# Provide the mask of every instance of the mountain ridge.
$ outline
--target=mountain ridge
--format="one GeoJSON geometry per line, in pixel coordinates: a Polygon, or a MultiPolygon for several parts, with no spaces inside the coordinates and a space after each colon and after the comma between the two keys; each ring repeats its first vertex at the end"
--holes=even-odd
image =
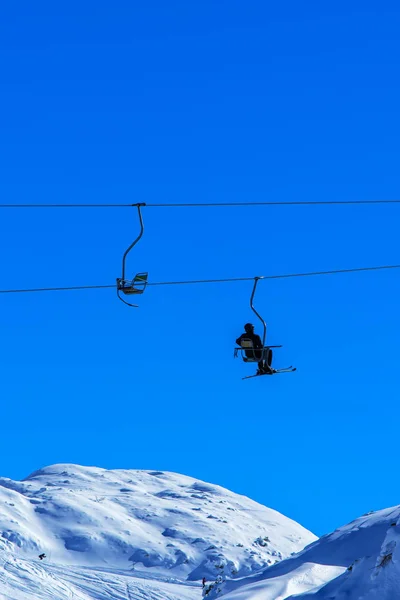
{"type": "Polygon", "coordinates": [[[373,511],[360,517],[313,542],[295,555],[279,563],[238,581],[229,580],[210,591],[209,600],[220,598],[228,600],[295,600],[394,600],[399,597],[400,577],[400,505],[377,511],[373,511]]]}
{"type": "Polygon", "coordinates": [[[117,469],[112,470],[61,463],[38,469],[19,482],[0,477],[0,499],[3,509],[0,514],[0,544],[21,559],[35,560],[42,551],[52,563],[66,566],[97,567],[126,570],[136,569],[186,580],[214,579],[221,574],[231,577],[242,577],[281,560],[317,538],[291,519],[246,497],[209,483],[187,476],[164,471],[117,469]]]}

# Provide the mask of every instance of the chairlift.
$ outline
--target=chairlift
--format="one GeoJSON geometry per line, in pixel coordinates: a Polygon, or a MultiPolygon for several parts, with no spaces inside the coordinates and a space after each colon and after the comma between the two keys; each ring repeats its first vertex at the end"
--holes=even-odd
{"type": "Polygon", "coordinates": [[[120,300],[127,305],[133,307],[139,307],[135,304],[132,304],[124,299],[121,295],[121,293],[128,296],[138,295],[144,292],[148,282],[148,272],[137,273],[132,279],[126,279],[125,272],[126,274],[126,259],[128,254],[139,241],[143,235],[144,229],[143,216],[142,218],[141,207],[145,206],[145,203],[141,203],[136,205],[138,212],[140,224],[140,233],[124,253],[122,261],[122,276],[116,280],[117,284],[117,294],[120,300]]]}
{"type": "Polygon", "coordinates": [[[264,372],[253,375],[247,376],[241,379],[246,379],[264,375],[272,375],[282,373],[288,373],[296,371],[296,368],[292,366],[285,368],[276,370],[272,368],[272,360],[273,354],[272,349],[281,348],[283,345],[266,345],[267,326],[265,321],[255,308],[253,303],[258,282],[258,281],[264,277],[255,277],[252,293],[250,299],[250,307],[251,309],[262,323],[263,327],[262,348],[255,348],[252,340],[250,339],[243,338],[241,342],[241,346],[234,349],[234,355],[235,359],[240,354],[245,363],[257,363],[264,362],[268,367],[264,372]]]}

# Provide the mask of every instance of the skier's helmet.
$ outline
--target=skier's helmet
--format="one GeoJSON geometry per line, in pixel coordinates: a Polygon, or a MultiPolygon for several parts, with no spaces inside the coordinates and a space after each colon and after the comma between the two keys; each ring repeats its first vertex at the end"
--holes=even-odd
{"type": "Polygon", "coordinates": [[[254,325],[250,323],[246,323],[244,327],[245,331],[249,333],[253,332],[254,330],[254,325]]]}

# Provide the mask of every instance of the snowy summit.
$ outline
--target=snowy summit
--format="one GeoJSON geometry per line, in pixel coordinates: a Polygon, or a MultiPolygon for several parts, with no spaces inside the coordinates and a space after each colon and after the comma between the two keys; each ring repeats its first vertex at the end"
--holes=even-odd
{"type": "Polygon", "coordinates": [[[0,572],[0,581],[4,582],[0,597],[15,600],[22,598],[69,598],[72,590],[76,598],[104,598],[93,583],[93,573],[97,572],[100,582],[112,572],[115,589],[128,589],[130,596],[111,595],[111,587],[107,598],[136,598],[131,591],[138,584],[141,591],[137,599],[167,598],[172,600],[201,597],[201,581],[204,576],[209,582],[220,576],[234,578],[250,575],[279,562],[315,540],[315,536],[298,524],[275,511],[216,485],[168,472],[128,470],[110,470],[66,464],[50,466],[33,473],[21,482],[0,477],[0,549],[6,560],[0,572]],[[137,580],[155,582],[155,589],[170,585],[170,590],[155,596],[143,591],[137,580]],[[48,582],[49,588],[41,583],[40,592],[34,592],[38,577],[48,582]],[[174,587],[179,586],[179,592],[171,591],[174,587]],[[19,576],[24,573],[23,583],[19,576]]]}

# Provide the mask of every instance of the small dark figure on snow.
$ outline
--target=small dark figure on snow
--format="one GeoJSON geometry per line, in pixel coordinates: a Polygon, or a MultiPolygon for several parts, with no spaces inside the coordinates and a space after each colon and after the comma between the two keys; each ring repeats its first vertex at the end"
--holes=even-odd
{"type": "Polygon", "coordinates": [[[203,577],[202,582],[202,587],[204,588],[206,584],[206,579],[207,578],[203,577]]]}
{"type": "Polygon", "coordinates": [[[245,333],[241,334],[239,338],[237,338],[236,343],[240,346],[242,346],[242,340],[249,340],[252,342],[253,348],[249,349],[245,349],[245,353],[248,358],[253,358],[260,359],[258,363],[258,369],[257,374],[273,373],[271,366],[272,362],[272,349],[269,350],[267,360],[263,359],[263,346],[262,341],[259,335],[254,333],[254,325],[248,323],[244,325],[245,333]]]}
{"type": "Polygon", "coordinates": [[[42,560],[45,558],[46,558],[46,557],[45,553],[43,553],[39,555],[39,559],[42,560]]]}

